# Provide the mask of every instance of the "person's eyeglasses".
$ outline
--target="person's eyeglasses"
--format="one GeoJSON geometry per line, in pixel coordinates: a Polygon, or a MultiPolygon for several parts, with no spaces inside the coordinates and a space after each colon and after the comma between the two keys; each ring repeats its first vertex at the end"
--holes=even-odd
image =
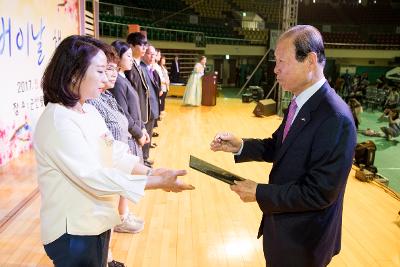
{"type": "Polygon", "coordinates": [[[108,72],[118,72],[118,67],[108,66],[106,68],[107,73],[108,72]]]}

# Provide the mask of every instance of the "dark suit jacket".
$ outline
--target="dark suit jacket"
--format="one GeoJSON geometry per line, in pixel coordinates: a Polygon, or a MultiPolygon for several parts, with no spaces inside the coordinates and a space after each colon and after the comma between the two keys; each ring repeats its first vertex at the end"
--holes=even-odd
{"type": "Polygon", "coordinates": [[[144,128],[144,124],[141,118],[141,113],[139,101],[139,97],[136,91],[132,87],[131,83],[126,79],[118,75],[114,88],[110,89],[110,91],[116,99],[118,103],[122,108],[128,120],[128,129],[132,136],[136,139],[140,139],[143,135],[142,130],[144,128]]]}
{"type": "Polygon", "coordinates": [[[131,83],[133,88],[135,89],[138,94],[141,113],[141,118],[144,123],[147,123],[149,119],[150,104],[149,103],[149,89],[146,83],[145,78],[144,76],[140,75],[139,68],[141,67],[136,65],[135,61],[134,63],[131,70],[126,72],[125,73],[125,74],[127,78],[131,83]]]}
{"type": "Polygon", "coordinates": [[[234,158],[236,162],[255,161],[262,161],[273,162],[273,166],[269,176],[269,184],[261,184],[257,185],[256,198],[259,206],[263,213],[263,217],[260,227],[259,236],[264,235],[263,246],[267,265],[280,267],[291,266],[301,267],[326,266],[334,255],[339,254],[341,243],[341,235],[343,200],[348,175],[351,168],[356,140],[356,132],[352,115],[347,105],[326,82],[323,86],[306,102],[297,115],[284,142],[282,143],[283,131],[287,115],[280,126],[270,139],[245,139],[242,153],[234,158]]]}
{"type": "Polygon", "coordinates": [[[178,83],[180,82],[178,68],[179,66],[179,72],[181,67],[178,59],[178,67],[175,60],[174,59],[172,63],[171,63],[170,80],[173,83],[178,83]]]}
{"type": "Polygon", "coordinates": [[[159,118],[160,112],[160,100],[159,93],[161,90],[161,81],[159,76],[157,72],[153,71],[150,75],[147,69],[147,65],[143,62],[141,62],[141,67],[147,83],[147,88],[148,86],[149,90],[150,116],[150,120],[157,119],[159,118]]]}

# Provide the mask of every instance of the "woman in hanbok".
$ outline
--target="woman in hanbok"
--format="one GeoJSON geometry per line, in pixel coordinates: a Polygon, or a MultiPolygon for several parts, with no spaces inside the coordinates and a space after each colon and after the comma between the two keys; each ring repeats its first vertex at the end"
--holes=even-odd
{"type": "Polygon", "coordinates": [[[202,77],[204,74],[205,66],[206,62],[206,58],[205,56],[201,56],[199,61],[195,66],[193,71],[188,80],[183,98],[183,104],[185,105],[198,106],[201,104],[202,92],[202,77]]]}

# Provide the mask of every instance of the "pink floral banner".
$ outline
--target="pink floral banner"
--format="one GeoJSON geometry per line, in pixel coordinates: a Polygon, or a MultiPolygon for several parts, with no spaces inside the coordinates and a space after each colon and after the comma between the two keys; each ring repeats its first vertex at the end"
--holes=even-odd
{"type": "Polygon", "coordinates": [[[0,1],[0,60],[1,86],[0,109],[0,166],[5,164],[22,153],[32,148],[32,137],[36,122],[44,108],[43,94],[40,85],[43,72],[55,48],[64,37],[79,33],[79,0],[16,0],[14,1],[0,1]]]}

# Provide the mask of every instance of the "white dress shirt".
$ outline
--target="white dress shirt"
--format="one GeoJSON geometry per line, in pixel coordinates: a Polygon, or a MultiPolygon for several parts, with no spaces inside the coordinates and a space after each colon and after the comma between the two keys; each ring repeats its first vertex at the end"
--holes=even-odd
{"type": "Polygon", "coordinates": [[[180,61],[176,60],[175,59],[176,67],[177,71],[176,69],[177,73],[181,72],[179,70],[179,62],[180,61]]]}
{"type": "Polygon", "coordinates": [[[311,98],[313,94],[317,92],[320,87],[325,83],[326,79],[324,78],[322,78],[322,79],[312,85],[306,89],[301,93],[299,95],[295,97],[295,101],[297,105],[297,108],[295,114],[291,123],[294,121],[302,106],[311,98]]]}
{"type": "Polygon", "coordinates": [[[133,58],[134,62],[135,62],[136,66],[140,68],[141,59],[140,58],[136,59],[138,58],[133,58]]]}
{"type": "Polygon", "coordinates": [[[38,180],[41,197],[41,236],[44,244],[51,243],[65,233],[76,235],[98,235],[120,223],[120,218],[117,211],[117,196],[121,195],[136,203],[144,194],[144,190],[147,180],[146,176],[130,174],[134,166],[139,162],[139,158],[129,153],[129,147],[122,142],[113,140],[102,117],[94,107],[87,104],[83,105],[84,114],[78,113],[59,104],[48,103],[37,124],[34,135],[34,146],[38,167],[38,180]]]}

